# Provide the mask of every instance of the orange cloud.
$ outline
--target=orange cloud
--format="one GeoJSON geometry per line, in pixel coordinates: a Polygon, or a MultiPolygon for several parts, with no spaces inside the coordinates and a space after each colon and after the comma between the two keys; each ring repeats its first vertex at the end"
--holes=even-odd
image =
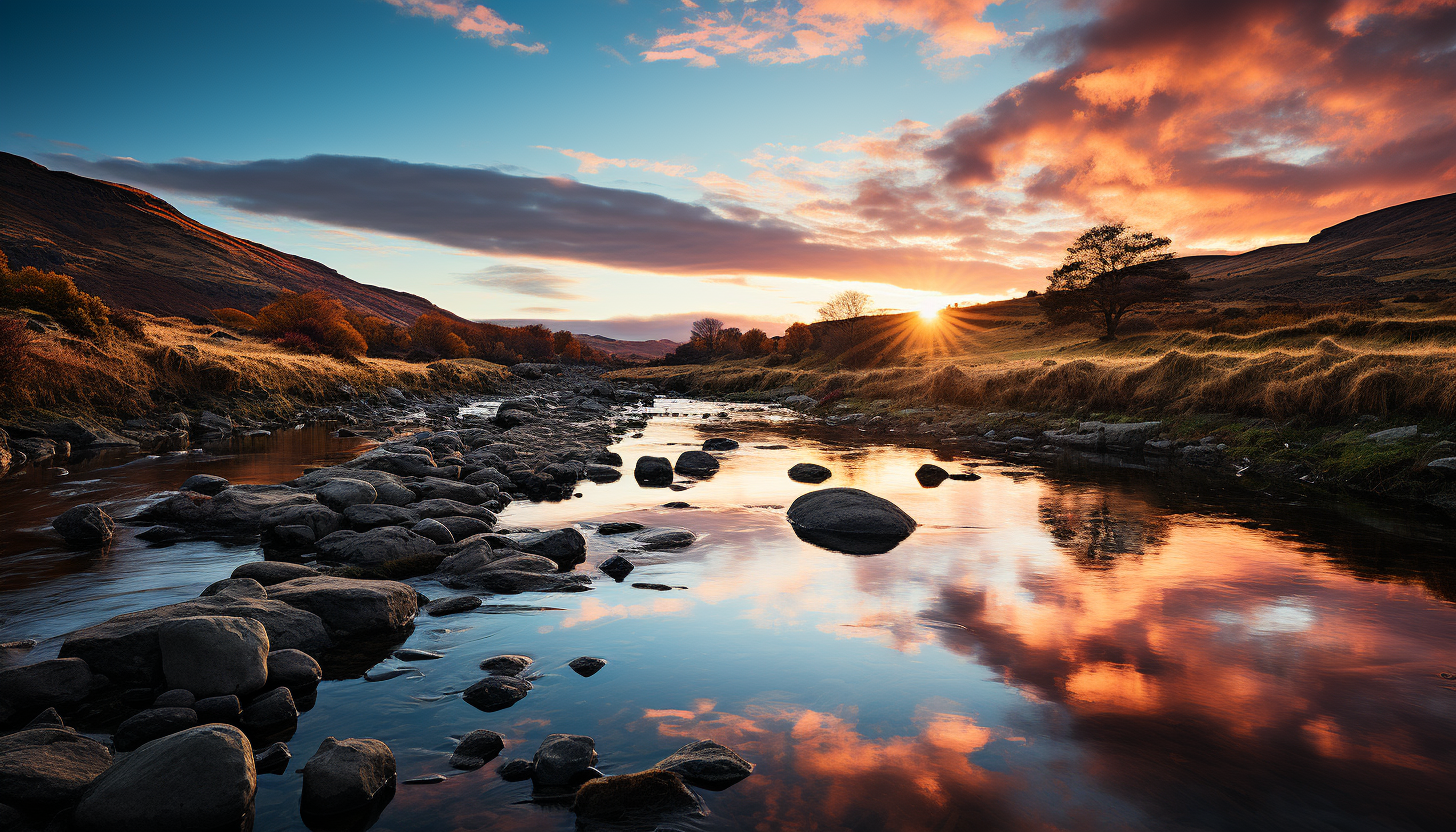
{"type": "Polygon", "coordinates": [[[524,53],[539,54],[547,52],[547,47],[542,43],[527,44],[511,41],[512,33],[524,31],[522,26],[505,20],[491,8],[481,5],[469,6],[461,0],[384,0],[388,3],[412,15],[429,17],[436,20],[448,21],[452,27],[468,36],[486,39],[496,46],[509,45],[524,53]]]}

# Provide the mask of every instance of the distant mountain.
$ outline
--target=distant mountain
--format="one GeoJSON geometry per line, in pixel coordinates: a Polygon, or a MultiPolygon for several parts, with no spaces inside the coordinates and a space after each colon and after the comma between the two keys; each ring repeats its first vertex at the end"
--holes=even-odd
{"type": "Polygon", "coordinates": [[[20,156],[0,152],[0,246],[14,268],[30,266],[71,275],[78,287],[113,304],[161,315],[204,315],[213,308],[233,307],[254,313],[283,291],[306,292],[322,288],[352,309],[407,325],[424,312],[445,312],[419,296],[353,281],[322,264],[220,232],[188,218],[166,202],[145,191],[46,168],[20,156]]]}
{"type": "Polygon", "coordinates": [[[1266,247],[1237,255],[1188,257],[1179,259],[1195,278],[1217,278],[1195,284],[1201,292],[1217,297],[1306,300],[1337,300],[1361,297],[1390,297],[1435,291],[1445,294],[1456,288],[1456,193],[1397,205],[1365,214],[1324,229],[1307,242],[1266,247]]]}
{"type": "Polygon", "coordinates": [[[586,335],[576,334],[576,339],[584,345],[597,350],[624,357],[635,356],[647,359],[661,358],[675,350],[681,343],[665,339],[638,341],[622,340],[596,335],[586,335]]]}

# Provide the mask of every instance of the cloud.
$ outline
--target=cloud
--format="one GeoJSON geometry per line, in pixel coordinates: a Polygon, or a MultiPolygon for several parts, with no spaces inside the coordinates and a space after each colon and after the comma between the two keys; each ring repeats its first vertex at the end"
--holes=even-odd
{"type": "Polygon", "coordinates": [[[696,167],[686,164],[674,164],[643,159],[620,159],[603,157],[591,152],[537,145],[535,149],[553,150],[579,162],[578,173],[600,173],[603,167],[633,168],[675,177],[696,172],[696,167]]]}
{"type": "Polygon", "coordinates": [[[925,36],[921,49],[931,63],[983,54],[1007,36],[981,17],[993,0],[780,0],[774,3],[744,3],[736,14],[728,2],[719,3],[719,11],[701,10],[696,2],[683,5],[694,13],[683,20],[679,29],[661,29],[642,56],[644,61],[682,60],[699,67],[717,66],[717,56],[734,56],[755,63],[794,64],[824,57],[843,56],[856,63],[863,59],[860,42],[878,32],[913,31],[925,36]]]}
{"type": "Polygon", "coordinates": [[[584,296],[567,291],[567,287],[579,284],[578,280],[553,274],[542,268],[517,265],[497,265],[488,267],[460,276],[464,281],[478,286],[532,296],[565,300],[584,300],[584,296]]]}
{"type": "Polygon", "coordinates": [[[321,155],[297,159],[220,163],[184,159],[162,164],[110,158],[88,161],[69,155],[50,155],[50,163],[82,174],[213,199],[236,210],[385,233],[486,254],[569,260],[617,268],[678,275],[757,274],[873,281],[911,287],[1000,289],[1018,282],[1017,268],[967,258],[956,252],[931,251],[877,240],[821,242],[804,226],[766,215],[752,220],[730,218],[704,205],[687,203],[650,193],[589,185],[564,178],[515,175],[492,169],[409,163],[379,158],[321,155]]]}
{"type": "Polygon", "coordinates": [[[483,5],[469,5],[461,0],[383,0],[408,14],[446,21],[454,28],[467,36],[485,39],[495,46],[511,46],[521,52],[537,54],[547,52],[547,47],[539,42],[529,45],[511,40],[514,33],[523,32],[523,27],[519,24],[508,22],[492,9],[483,5]]]}

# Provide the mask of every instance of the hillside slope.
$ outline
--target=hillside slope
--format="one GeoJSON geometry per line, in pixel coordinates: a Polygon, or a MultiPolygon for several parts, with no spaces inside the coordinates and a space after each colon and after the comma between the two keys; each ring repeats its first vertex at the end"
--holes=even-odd
{"type": "Polygon", "coordinates": [[[444,311],[419,296],[355,282],[322,264],[223,233],[186,217],[165,201],[138,189],[48,169],[20,156],[0,152],[0,247],[15,268],[30,266],[71,275],[79,288],[113,304],[162,315],[203,315],[213,308],[233,307],[254,313],[283,291],[324,290],[356,310],[407,325],[425,311],[444,311]]]}

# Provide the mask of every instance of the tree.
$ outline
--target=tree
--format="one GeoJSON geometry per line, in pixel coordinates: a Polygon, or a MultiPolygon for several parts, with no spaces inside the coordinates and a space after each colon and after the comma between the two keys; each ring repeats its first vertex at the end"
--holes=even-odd
{"type": "Polygon", "coordinates": [[[1089,320],[1101,325],[1107,340],[1113,339],[1125,313],[1137,305],[1176,299],[1185,291],[1189,273],[1172,262],[1176,254],[1170,250],[1171,240],[1149,232],[1130,229],[1123,221],[1095,226],[1080,235],[1068,249],[1063,263],[1048,278],[1047,291],[1039,302],[1048,319],[1054,322],[1089,320]]]}
{"type": "Polygon", "coordinates": [[[560,355],[566,352],[570,344],[574,342],[574,336],[570,331],[564,330],[558,330],[553,335],[553,348],[555,353],[560,355]]]}
{"type": "Polygon", "coordinates": [[[854,319],[868,314],[871,297],[864,293],[853,290],[845,290],[835,295],[825,304],[820,307],[819,316],[821,321],[840,321],[854,319]]]}
{"type": "Polygon", "coordinates": [[[710,353],[718,349],[720,334],[725,326],[723,321],[715,318],[704,318],[693,322],[691,330],[691,339],[702,341],[702,349],[710,353]]]}
{"type": "Polygon", "coordinates": [[[769,338],[763,330],[758,328],[752,328],[744,333],[740,341],[740,347],[747,356],[758,356],[770,351],[769,338]]]}
{"type": "Polygon", "coordinates": [[[741,349],[742,331],[736,327],[730,327],[721,330],[718,336],[715,352],[722,354],[732,353],[741,349]]]}
{"type": "Polygon", "coordinates": [[[797,322],[789,325],[781,339],[779,345],[780,352],[791,355],[797,358],[813,346],[814,337],[811,329],[807,324],[797,322]]]}

